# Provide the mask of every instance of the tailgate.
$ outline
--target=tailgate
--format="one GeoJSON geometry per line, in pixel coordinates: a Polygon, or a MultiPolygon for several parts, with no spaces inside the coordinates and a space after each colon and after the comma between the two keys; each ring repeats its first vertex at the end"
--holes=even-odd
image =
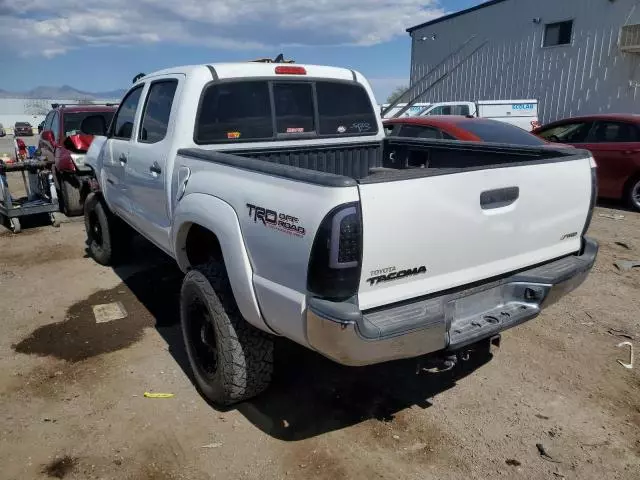
{"type": "Polygon", "coordinates": [[[514,165],[506,167],[471,170],[378,183],[364,183],[359,186],[363,224],[362,272],[358,293],[360,308],[364,310],[473,283],[577,252],[581,246],[581,234],[588,216],[591,197],[591,158],[575,159],[557,161],[514,165]]]}

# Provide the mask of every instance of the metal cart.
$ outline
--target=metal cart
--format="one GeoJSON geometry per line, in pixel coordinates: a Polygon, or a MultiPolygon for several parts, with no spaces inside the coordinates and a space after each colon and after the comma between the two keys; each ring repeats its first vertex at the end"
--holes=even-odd
{"type": "Polygon", "coordinates": [[[13,233],[19,233],[21,229],[20,218],[29,215],[48,214],[52,224],[55,228],[61,224],[58,214],[59,204],[51,170],[52,161],[36,158],[8,164],[0,163],[0,219],[3,223],[8,220],[9,226],[13,233]],[[27,196],[26,198],[17,199],[12,197],[6,177],[7,172],[21,172],[27,196]]]}

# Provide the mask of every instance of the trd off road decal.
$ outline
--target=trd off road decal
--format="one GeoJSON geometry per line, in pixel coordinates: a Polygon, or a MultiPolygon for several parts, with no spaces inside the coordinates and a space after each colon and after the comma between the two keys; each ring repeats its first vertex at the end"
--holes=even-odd
{"type": "Polygon", "coordinates": [[[366,280],[371,286],[377,285],[381,283],[398,280],[410,276],[418,276],[416,275],[426,274],[427,270],[425,266],[421,266],[397,271],[396,267],[390,267],[370,272],[371,277],[366,280]]]}
{"type": "Polygon", "coordinates": [[[256,223],[260,221],[264,226],[300,237],[303,237],[306,233],[306,229],[299,224],[300,220],[296,217],[283,213],[279,213],[273,210],[247,203],[250,218],[256,223]]]}

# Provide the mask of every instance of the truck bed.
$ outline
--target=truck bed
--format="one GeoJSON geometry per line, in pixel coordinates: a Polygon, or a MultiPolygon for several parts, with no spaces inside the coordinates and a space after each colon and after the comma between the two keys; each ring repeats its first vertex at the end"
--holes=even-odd
{"type": "Polygon", "coordinates": [[[584,151],[559,147],[529,147],[512,145],[406,138],[387,138],[381,142],[370,142],[312,147],[281,147],[262,149],[233,150],[232,154],[208,149],[196,148],[181,149],[178,154],[266,173],[312,183],[336,183],[334,176],[345,177],[340,184],[345,185],[348,178],[360,183],[375,183],[448,174],[459,172],[536,163],[549,163],[585,157],[584,151]],[[313,175],[308,172],[318,172],[329,175],[313,175]]]}

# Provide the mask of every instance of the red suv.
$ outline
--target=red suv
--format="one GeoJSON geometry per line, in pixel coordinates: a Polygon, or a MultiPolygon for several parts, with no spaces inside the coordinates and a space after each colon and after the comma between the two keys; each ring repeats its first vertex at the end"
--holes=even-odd
{"type": "Polygon", "coordinates": [[[554,122],[538,128],[533,133],[548,141],[568,144],[591,151],[597,164],[598,192],[600,197],[625,200],[633,209],[640,211],[640,115],[624,114],[602,114],[598,115],[571,118],[554,122]]]}
{"type": "Polygon", "coordinates": [[[83,214],[83,201],[81,189],[86,177],[91,174],[91,168],[84,165],[84,157],[93,139],[92,131],[106,131],[116,110],[115,104],[90,105],[66,105],[52,104],[53,109],[47,115],[43,125],[38,145],[41,154],[54,161],[53,174],[63,212],[68,216],[75,216],[83,214]],[[90,117],[89,122],[100,122],[100,126],[85,125],[84,119],[90,117]]]}

